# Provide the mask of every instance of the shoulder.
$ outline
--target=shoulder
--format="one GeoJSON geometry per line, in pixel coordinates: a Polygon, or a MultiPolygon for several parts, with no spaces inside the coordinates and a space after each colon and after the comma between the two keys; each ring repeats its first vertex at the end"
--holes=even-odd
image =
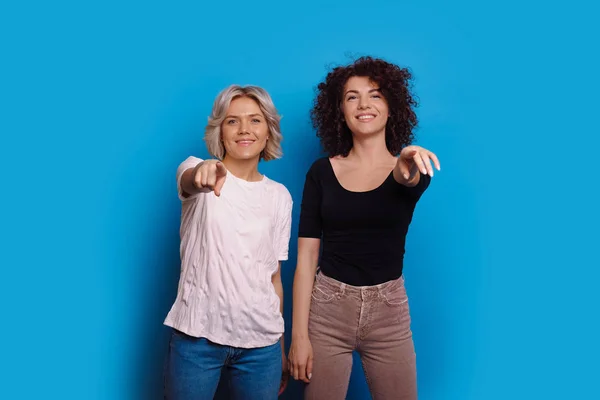
{"type": "Polygon", "coordinates": [[[273,195],[279,204],[292,204],[292,197],[289,191],[286,186],[276,181],[267,178],[266,184],[270,191],[273,195]]]}
{"type": "Polygon", "coordinates": [[[328,157],[322,157],[313,162],[308,171],[308,174],[315,176],[320,176],[327,171],[328,168],[330,168],[330,162],[328,157]]]}
{"type": "Polygon", "coordinates": [[[194,167],[205,160],[202,159],[194,156],[188,156],[184,161],[180,163],[179,168],[180,170],[184,169],[183,170],[194,167]]]}
{"type": "Polygon", "coordinates": [[[204,161],[203,159],[193,156],[189,156],[184,160],[184,164],[185,162],[198,163],[204,161]]]}

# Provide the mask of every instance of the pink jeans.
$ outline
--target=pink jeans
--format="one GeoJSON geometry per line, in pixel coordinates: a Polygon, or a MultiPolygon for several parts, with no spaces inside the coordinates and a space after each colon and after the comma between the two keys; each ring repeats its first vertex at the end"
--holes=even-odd
{"type": "Polygon", "coordinates": [[[373,286],[358,287],[345,284],[319,273],[313,288],[309,322],[309,336],[313,349],[314,356],[311,382],[306,385],[304,398],[314,400],[342,400],[346,398],[352,366],[352,353],[355,349],[360,356],[368,385],[374,400],[417,400],[416,369],[416,359],[410,326],[409,306],[403,278],[373,286]]]}

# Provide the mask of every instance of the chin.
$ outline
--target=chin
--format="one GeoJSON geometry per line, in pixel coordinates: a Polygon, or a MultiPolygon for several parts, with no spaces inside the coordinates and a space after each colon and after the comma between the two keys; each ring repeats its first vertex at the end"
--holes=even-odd
{"type": "Polygon", "coordinates": [[[374,128],[358,127],[363,129],[357,129],[353,131],[353,132],[355,136],[364,137],[376,135],[376,134],[381,132],[384,131],[384,128],[374,128]]]}
{"type": "Polygon", "coordinates": [[[258,158],[259,158],[260,154],[258,153],[259,154],[237,153],[229,153],[232,158],[240,160],[252,160],[258,158]]]}

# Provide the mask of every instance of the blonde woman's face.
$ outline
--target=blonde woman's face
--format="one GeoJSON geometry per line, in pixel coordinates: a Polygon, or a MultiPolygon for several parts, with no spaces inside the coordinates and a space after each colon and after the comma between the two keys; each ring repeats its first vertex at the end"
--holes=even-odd
{"type": "Polygon", "coordinates": [[[248,160],[260,157],[261,152],[265,149],[269,134],[269,128],[265,117],[256,101],[247,97],[239,97],[232,100],[225,118],[221,126],[222,141],[224,146],[227,157],[244,160],[248,160]]]}

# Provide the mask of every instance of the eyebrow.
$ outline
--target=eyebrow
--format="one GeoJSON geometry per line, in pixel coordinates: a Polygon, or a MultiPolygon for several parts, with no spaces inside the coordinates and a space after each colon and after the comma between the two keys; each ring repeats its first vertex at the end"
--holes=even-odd
{"type": "MultiPolygon", "coordinates": [[[[349,90],[343,95],[347,95],[349,93],[360,93],[356,90],[352,89],[350,90],[349,90]]],[[[380,92],[380,89],[378,88],[376,89],[371,89],[367,92],[369,93],[378,92],[380,92]]]]}
{"type": "MultiPolygon", "coordinates": [[[[257,113],[252,113],[254,114],[248,114],[249,117],[263,117],[262,115],[257,113]]],[[[226,119],[231,118],[240,118],[240,116],[238,115],[228,115],[224,118],[226,119]]]]}

